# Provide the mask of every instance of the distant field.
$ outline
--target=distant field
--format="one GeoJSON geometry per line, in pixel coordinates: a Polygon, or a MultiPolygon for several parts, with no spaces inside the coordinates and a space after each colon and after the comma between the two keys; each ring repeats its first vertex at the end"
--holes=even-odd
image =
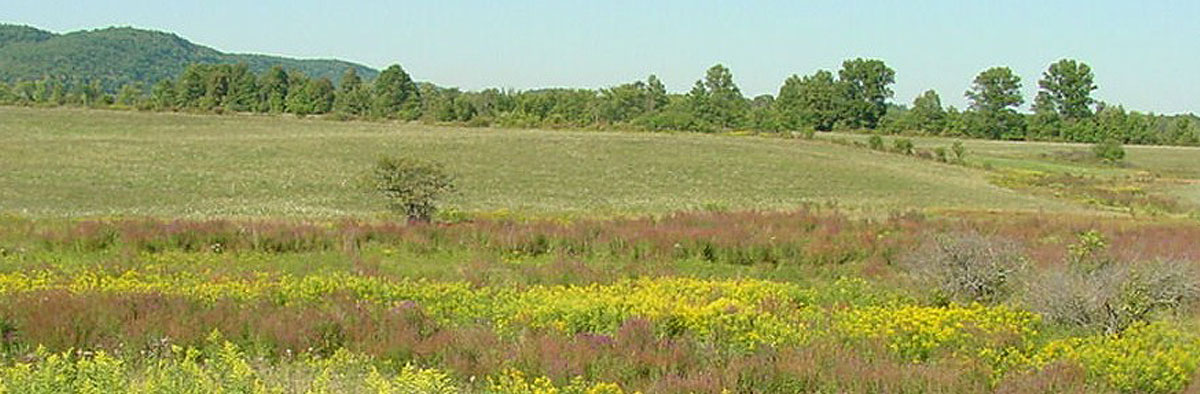
{"type": "MultiPolygon", "coordinates": [[[[461,191],[449,204],[464,211],[548,215],[647,213],[692,209],[771,209],[792,207],[806,202],[835,203],[843,209],[883,212],[912,209],[1019,210],[1084,210],[1081,206],[1051,198],[1026,195],[989,184],[985,171],[818,141],[679,134],[478,129],[255,116],[211,116],[60,109],[0,108],[0,212],[35,217],[146,215],[155,216],[370,216],[384,211],[375,197],[356,188],[353,181],[380,155],[412,155],[445,162],[458,177],[461,191]]],[[[1184,165],[1180,172],[1195,174],[1197,170],[1184,165]]]]}
{"type": "MultiPolygon", "coordinates": [[[[1174,178],[1200,180],[1200,148],[1194,147],[1147,146],[1126,146],[1127,155],[1124,166],[1117,167],[1097,165],[1093,163],[1072,163],[1053,159],[1052,154],[1067,152],[1090,152],[1091,146],[1087,144],[1013,141],[1002,141],[937,137],[888,137],[884,139],[890,143],[893,138],[910,138],[918,148],[948,147],[955,141],[961,141],[968,150],[968,162],[979,164],[987,163],[997,167],[1007,167],[1098,174],[1127,174],[1139,171],[1147,171],[1174,178]]],[[[847,133],[822,133],[821,139],[841,139],[866,142],[868,135],[847,133]]]]}

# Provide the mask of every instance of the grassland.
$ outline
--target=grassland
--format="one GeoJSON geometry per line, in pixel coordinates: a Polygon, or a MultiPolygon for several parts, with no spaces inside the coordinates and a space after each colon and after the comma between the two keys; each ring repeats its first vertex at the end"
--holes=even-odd
{"type": "Polygon", "coordinates": [[[445,162],[458,177],[461,191],[449,204],[469,212],[507,211],[534,215],[606,215],[628,213],[659,213],[692,209],[786,209],[802,203],[834,203],[843,209],[885,212],[919,209],[1066,211],[1086,208],[1044,197],[1025,195],[990,184],[984,171],[821,142],[705,135],[476,129],[358,122],[338,122],[258,116],[206,116],[56,109],[0,108],[0,211],[35,217],[142,215],[167,217],[248,216],[336,217],[376,215],[383,210],[374,197],[357,188],[354,181],[379,155],[412,155],[445,162]]]}
{"type": "MultiPolygon", "coordinates": [[[[1200,390],[1200,226],[1192,213],[1200,202],[1195,148],[1130,147],[1126,164],[1109,166],[1077,153],[1084,145],[970,141],[964,164],[868,149],[863,135],[834,133],[810,140],[760,136],[486,129],[238,115],[218,116],[0,107],[0,393],[616,393],[901,392],[1170,393],[1200,390]],[[448,202],[470,220],[424,224],[396,221],[354,180],[384,154],[420,156],[444,162],[458,176],[461,192],[448,202]]],[[[950,139],[914,138],[919,151],[952,144],[950,139]]]]}

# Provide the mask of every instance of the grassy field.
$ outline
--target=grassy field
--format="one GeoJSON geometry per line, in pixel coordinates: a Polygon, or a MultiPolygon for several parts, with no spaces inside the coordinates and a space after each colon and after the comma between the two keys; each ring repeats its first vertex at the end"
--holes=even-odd
{"type": "Polygon", "coordinates": [[[487,129],[239,115],[224,116],[0,107],[0,394],[33,392],[224,393],[709,393],[828,392],[1172,393],[1200,391],[1200,223],[1200,165],[1194,148],[1130,147],[1127,161],[1113,166],[1089,158],[1086,145],[965,140],[966,162],[949,164],[921,156],[955,140],[915,137],[918,155],[868,149],[865,134],[830,133],[811,140],[763,136],[487,129]],[[386,215],[378,199],[355,184],[380,155],[409,155],[442,161],[457,175],[460,191],[448,204],[471,220],[411,223],[386,215]]]}
{"type": "MultiPolygon", "coordinates": [[[[1093,161],[1068,160],[1063,154],[1074,154],[1086,157],[1091,151],[1091,144],[1012,141],[1000,141],[973,139],[958,139],[943,137],[886,137],[887,143],[896,138],[910,138],[917,148],[932,149],[936,147],[948,147],[955,141],[961,142],[968,150],[967,162],[973,165],[1004,169],[1008,168],[1109,176],[1126,176],[1142,173],[1148,173],[1184,184],[1200,180],[1200,147],[1150,146],[1125,146],[1127,156],[1120,165],[1107,165],[1093,161]]],[[[819,135],[821,139],[829,140],[840,139],[865,143],[870,135],[847,133],[826,133],[819,135]]]]}
{"type": "Polygon", "coordinates": [[[1074,204],[1019,193],[990,184],[983,171],[822,142],[704,135],[478,129],[246,116],[208,116],[58,109],[0,108],[0,212],[36,217],[137,215],[166,216],[292,216],[296,217],[371,216],[383,210],[376,198],[356,188],[354,181],[379,155],[410,155],[442,161],[458,176],[461,192],[449,205],[471,212],[509,211],[521,215],[605,215],[627,213],[658,213],[691,209],[782,209],[805,203],[834,203],[844,209],[884,212],[923,209],[1062,211],[1087,209],[1074,204]]]}

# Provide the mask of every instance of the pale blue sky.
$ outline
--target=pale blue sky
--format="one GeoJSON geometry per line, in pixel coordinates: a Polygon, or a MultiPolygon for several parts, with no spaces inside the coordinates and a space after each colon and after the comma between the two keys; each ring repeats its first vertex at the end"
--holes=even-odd
{"type": "Polygon", "coordinates": [[[6,0],[0,11],[0,22],[27,24],[58,32],[115,25],[124,25],[168,31],[224,51],[266,53],[303,57],[337,57],[379,67],[400,62],[416,79],[465,88],[603,87],[658,74],[672,91],[685,91],[712,63],[729,65],[746,95],[774,93],[789,74],[807,74],[821,68],[836,69],[843,59],[855,57],[883,58],[897,72],[896,101],[906,103],[926,88],[937,89],[946,104],[963,107],[963,93],[976,73],[992,65],[1009,65],[1024,78],[1027,101],[1032,97],[1040,73],[1054,60],[1069,56],[1089,63],[1097,73],[1098,98],[1134,109],[1167,113],[1200,111],[1200,1],[1053,1],[1039,0],[993,1],[959,0],[931,1],[623,1],[479,1],[449,0],[418,2],[386,1],[102,1],[6,0]]]}

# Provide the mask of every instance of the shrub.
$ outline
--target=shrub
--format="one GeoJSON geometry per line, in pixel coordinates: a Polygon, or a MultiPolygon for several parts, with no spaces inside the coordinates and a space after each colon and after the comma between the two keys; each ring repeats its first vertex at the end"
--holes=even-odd
{"type": "Polygon", "coordinates": [[[1025,267],[1026,261],[1017,245],[1006,240],[970,233],[938,235],[902,261],[919,284],[936,288],[945,301],[994,303],[1002,300],[1010,293],[1014,277],[1025,267]]]}
{"type": "Polygon", "coordinates": [[[1121,332],[1136,324],[1147,321],[1159,315],[1172,313],[1192,304],[1200,298],[1200,277],[1194,265],[1168,261],[1157,261],[1152,263],[1130,264],[1115,263],[1096,266],[1070,266],[1043,274],[1029,288],[1028,295],[1030,307],[1042,314],[1051,322],[1070,325],[1111,334],[1121,332]]]}
{"type": "Polygon", "coordinates": [[[453,179],[440,164],[412,158],[380,158],[374,167],[371,180],[371,187],[389,201],[388,205],[391,210],[405,214],[411,222],[428,222],[436,211],[436,204],[441,197],[455,190],[453,179]]]}
{"type": "Polygon", "coordinates": [[[933,149],[934,155],[939,162],[948,162],[947,151],[945,147],[937,147],[933,149]]]}
{"type": "Polygon", "coordinates": [[[870,149],[875,150],[884,150],[884,143],[882,137],[875,135],[871,135],[868,140],[868,145],[870,149]]]}
{"type": "Polygon", "coordinates": [[[1125,151],[1121,143],[1118,141],[1110,139],[1100,143],[1096,144],[1092,147],[1092,151],[1097,158],[1109,163],[1115,163],[1124,159],[1125,155],[1125,151]]]}
{"type": "Polygon", "coordinates": [[[901,138],[894,141],[894,150],[899,153],[907,155],[912,155],[914,152],[915,144],[909,139],[905,138],[901,138]]]}
{"type": "Polygon", "coordinates": [[[967,152],[965,146],[959,141],[955,141],[951,146],[951,151],[953,152],[955,161],[960,163],[964,161],[967,152]]]}

